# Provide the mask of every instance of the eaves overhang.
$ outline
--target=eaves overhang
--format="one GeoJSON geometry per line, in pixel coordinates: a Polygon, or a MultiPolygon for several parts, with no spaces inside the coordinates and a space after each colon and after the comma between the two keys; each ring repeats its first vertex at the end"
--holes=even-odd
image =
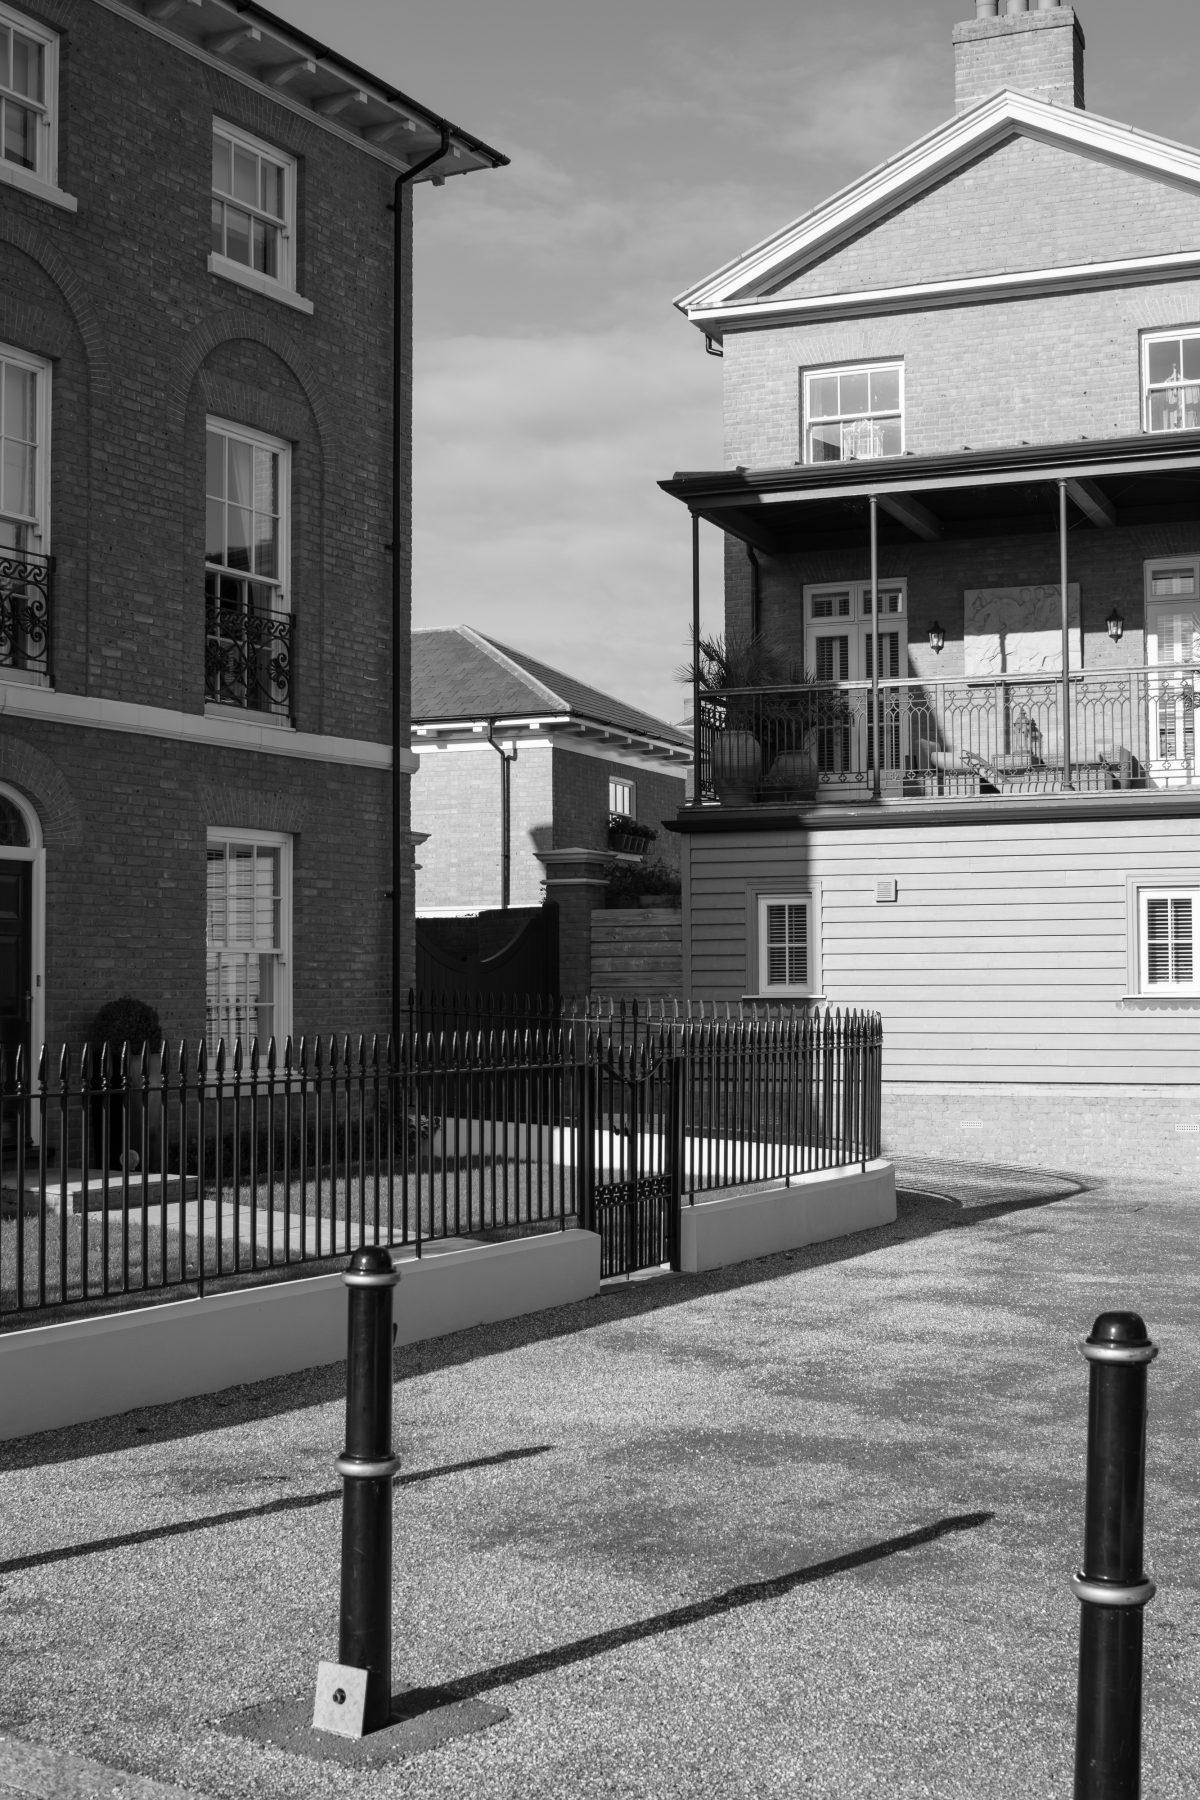
{"type": "Polygon", "coordinates": [[[681,769],[692,764],[692,745],[680,734],[678,741],[650,733],[641,733],[606,721],[573,714],[482,717],[478,713],[457,717],[413,718],[410,741],[415,750],[443,745],[486,742],[489,730],[523,744],[539,742],[567,747],[580,744],[676,763],[681,769]]]}
{"type": "Polygon", "coordinates": [[[402,171],[421,161],[447,134],[447,154],[414,178],[436,182],[455,174],[505,166],[510,158],[473,134],[251,0],[95,0],[108,11],[132,21],[291,110],[311,115],[315,123],[366,150],[370,155],[402,171]]]}
{"type": "Polygon", "coordinates": [[[943,521],[969,529],[982,513],[1017,509],[1033,529],[1028,496],[1040,492],[1056,500],[1057,485],[1064,482],[1075,505],[1094,523],[1117,524],[1123,495],[1144,512],[1147,496],[1156,492],[1200,515],[1200,457],[1200,431],[963,451],[952,453],[771,468],[679,473],[658,485],[696,516],[763,550],[782,548],[788,529],[829,528],[851,510],[861,512],[874,497],[898,530],[929,538],[942,535],[943,521]]]}

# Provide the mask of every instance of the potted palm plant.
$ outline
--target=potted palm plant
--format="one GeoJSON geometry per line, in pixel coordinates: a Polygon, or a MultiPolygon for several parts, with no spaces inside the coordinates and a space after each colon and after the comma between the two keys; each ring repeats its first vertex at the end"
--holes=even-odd
{"type": "Polygon", "coordinates": [[[814,796],[819,776],[819,738],[821,729],[845,722],[847,714],[845,699],[818,684],[791,655],[756,636],[747,639],[717,635],[699,638],[698,660],[679,669],[679,679],[690,686],[697,680],[702,704],[706,695],[721,705],[721,722],[710,738],[710,776],[719,799],[726,804],[750,804],[761,788],[792,799],[814,796]]]}

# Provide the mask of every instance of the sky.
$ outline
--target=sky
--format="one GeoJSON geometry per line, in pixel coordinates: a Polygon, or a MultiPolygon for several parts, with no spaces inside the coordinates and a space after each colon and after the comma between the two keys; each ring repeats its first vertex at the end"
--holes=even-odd
{"type": "MultiPolygon", "coordinates": [[[[669,721],[681,718],[687,698],[674,673],[689,655],[691,579],[689,515],[655,485],[677,470],[721,467],[721,365],[672,302],[677,294],[953,114],[952,26],[976,12],[971,0],[576,0],[291,0],[271,0],[271,10],[510,156],[512,166],[418,186],[414,208],[414,626],[469,625],[669,721]]],[[[1196,0],[1080,0],[1088,109],[1188,143],[1200,143],[1196,0]]],[[[704,626],[721,628],[720,540],[702,527],[704,626]]]]}

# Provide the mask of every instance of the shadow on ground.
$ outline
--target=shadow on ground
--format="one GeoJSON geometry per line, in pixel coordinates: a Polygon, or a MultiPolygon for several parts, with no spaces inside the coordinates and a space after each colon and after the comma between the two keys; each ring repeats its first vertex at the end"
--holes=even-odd
{"type": "MultiPolygon", "coordinates": [[[[592,1299],[426,1341],[396,1352],[395,1382],[538,1342],[589,1330],[613,1319],[638,1317],[706,1295],[750,1287],[807,1269],[827,1266],[948,1230],[969,1229],[1013,1213],[1103,1191],[1104,1184],[1066,1172],[897,1157],[897,1219],[893,1224],[700,1275],[673,1274],[609,1283],[592,1299]]],[[[198,1435],[264,1417],[339,1402],[345,1397],[345,1364],[338,1363],[305,1372],[301,1392],[297,1375],[282,1376],[0,1444],[0,1471],[38,1466],[198,1435]]],[[[295,1278],[312,1274],[311,1268],[301,1267],[295,1278]]],[[[174,1290],[165,1299],[186,1297],[174,1290]]]]}

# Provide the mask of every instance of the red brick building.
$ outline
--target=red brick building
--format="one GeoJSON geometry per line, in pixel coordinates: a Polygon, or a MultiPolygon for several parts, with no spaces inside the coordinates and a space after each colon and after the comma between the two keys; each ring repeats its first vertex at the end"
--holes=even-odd
{"type": "Polygon", "coordinates": [[[401,990],[412,980],[412,859],[408,812],[408,695],[412,181],[491,167],[506,159],[381,80],[244,0],[3,0],[0,4],[0,433],[0,1003],[4,1048],[80,1040],[101,1003],[130,992],[155,1005],[170,1039],[387,1027],[396,947],[401,990]]]}
{"type": "Polygon", "coordinates": [[[421,761],[413,786],[413,828],[422,835],[416,889],[417,916],[430,918],[539,907],[544,893],[558,904],[560,923],[560,987],[565,994],[588,991],[588,919],[601,903],[615,846],[623,856],[645,855],[678,867],[678,838],[660,829],[682,806],[692,745],[680,730],[467,627],[416,632],[413,637],[412,743],[421,761]],[[609,824],[612,815],[623,815],[652,834],[640,851],[621,850],[609,824]]]}
{"type": "Polygon", "coordinates": [[[791,671],[769,692],[708,692],[699,711],[700,804],[684,813],[685,983],[693,994],[881,1007],[885,1022],[885,1137],[891,1148],[1075,1165],[1196,1170],[1200,979],[1193,934],[1200,921],[1200,769],[1194,728],[1200,637],[1200,152],[1084,111],[1082,24],[1059,0],[980,0],[954,31],[957,113],[945,124],[688,291],[677,304],[723,354],[727,468],[678,476],[663,486],[726,536],[726,627],[731,638],[760,638],[791,671]]]}

